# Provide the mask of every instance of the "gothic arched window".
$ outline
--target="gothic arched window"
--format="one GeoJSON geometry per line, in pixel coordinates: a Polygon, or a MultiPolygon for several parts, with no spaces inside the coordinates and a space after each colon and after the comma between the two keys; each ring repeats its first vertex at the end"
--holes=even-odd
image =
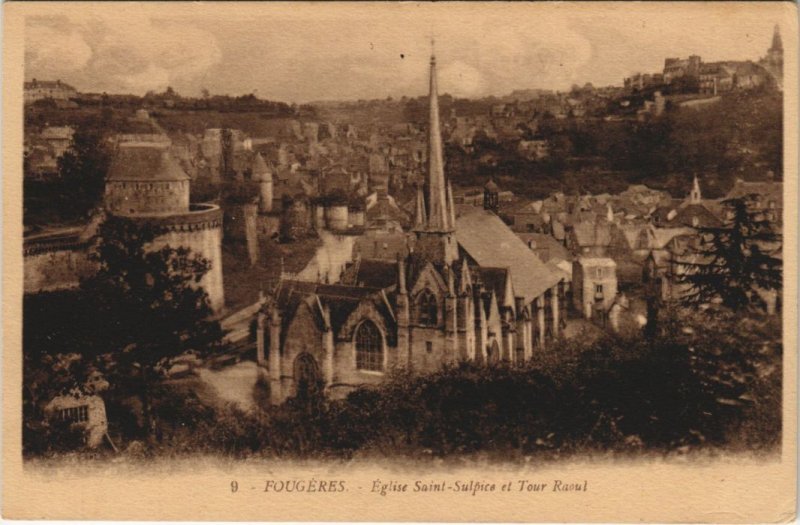
{"type": "Polygon", "coordinates": [[[372,321],[366,320],[361,323],[356,331],[355,338],[356,360],[356,368],[360,370],[375,371],[383,371],[384,367],[384,355],[382,339],[380,332],[376,326],[372,321]]]}
{"type": "Polygon", "coordinates": [[[436,326],[438,323],[438,305],[435,296],[428,290],[424,290],[419,295],[417,301],[418,321],[420,325],[427,326],[436,326]]]}

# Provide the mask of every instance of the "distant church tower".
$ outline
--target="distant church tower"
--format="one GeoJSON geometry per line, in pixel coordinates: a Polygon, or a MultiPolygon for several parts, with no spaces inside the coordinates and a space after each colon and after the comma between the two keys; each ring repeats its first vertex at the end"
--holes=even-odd
{"type": "Polygon", "coordinates": [[[772,41],[772,44],[768,51],[768,57],[773,63],[783,65],[783,50],[782,41],[780,33],[779,26],[775,25],[772,41]]]}
{"type": "Polygon", "coordinates": [[[782,86],[783,72],[783,47],[780,33],[779,26],[775,25],[772,39],[772,43],[765,57],[763,57],[759,63],[773,75],[778,82],[779,86],[782,86]]]}
{"type": "Polygon", "coordinates": [[[429,112],[428,173],[426,184],[427,200],[418,193],[415,231],[417,238],[415,250],[421,253],[432,262],[450,266],[458,257],[458,250],[455,235],[455,215],[453,203],[452,186],[445,180],[443,154],[441,138],[435,55],[431,55],[430,63],[429,112]]]}
{"type": "Polygon", "coordinates": [[[699,184],[698,178],[695,174],[693,181],[692,188],[690,192],[689,199],[690,204],[700,204],[702,200],[702,196],[699,184]]]}

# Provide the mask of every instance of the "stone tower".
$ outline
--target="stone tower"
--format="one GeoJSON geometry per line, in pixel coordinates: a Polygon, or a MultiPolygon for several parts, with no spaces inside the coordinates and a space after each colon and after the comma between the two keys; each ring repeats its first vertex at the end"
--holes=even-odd
{"type": "Polygon", "coordinates": [[[269,213],[272,211],[273,199],[273,183],[272,174],[260,153],[257,153],[253,164],[253,180],[259,184],[259,213],[269,213]]]}
{"type": "Polygon", "coordinates": [[[152,227],[157,235],[149,249],[156,250],[168,245],[173,248],[186,247],[210,261],[210,269],[203,277],[199,284],[207,292],[212,309],[217,313],[224,309],[224,300],[221,245],[222,239],[222,211],[218,206],[209,204],[190,204],[190,179],[170,153],[167,144],[155,142],[132,142],[121,144],[118,153],[112,161],[106,181],[105,196],[105,207],[109,214],[152,227]]]}
{"type": "Polygon", "coordinates": [[[498,214],[499,206],[499,189],[496,183],[495,183],[492,178],[484,185],[484,196],[483,203],[484,209],[498,214]]]}
{"type": "Polygon", "coordinates": [[[427,199],[421,199],[418,194],[415,231],[417,238],[415,250],[421,253],[432,262],[450,266],[458,257],[458,250],[455,235],[455,213],[453,206],[452,189],[445,179],[440,125],[436,68],[436,58],[432,54],[430,62],[428,160],[428,174],[426,185],[427,199]]]}

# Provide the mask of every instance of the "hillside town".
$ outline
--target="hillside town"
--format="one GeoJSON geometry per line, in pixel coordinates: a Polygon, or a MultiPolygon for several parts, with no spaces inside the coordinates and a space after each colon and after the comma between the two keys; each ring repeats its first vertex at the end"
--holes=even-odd
{"type": "MultiPolygon", "coordinates": [[[[437,73],[441,58],[430,56],[427,95],[415,98],[316,102],[290,105],[247,96],[184,97],[171,89],[139,96],[79,92],[62,79],[25,82],[24,187],[25,191],[24,292],[28,300],[80,290],[113,267],[95,251],[112,223],[153,232],[141,259],[179,249],[204,258],[203,272],[190,285],[206,293],[207,316],[224,334],[215,352],[181,351],[158,361],[153,373],[166,385],[179,385],[246,410],[257,404],[278,405],[318,391],[334,401],[387,381],[398,369],[426,375],[465,362],[489,368],[502,363],[520,368],[559,352],[568,341],[600,341],[608,337],[640,337],[654,326],[659,313],[693,292],[692,270],[710,255],[698,253],[710,233],[722,231],[735,218],[730,203],[747,197],[758,221],[769,223],[775,236],[758,241],[759,251],[782,260],[783,183],[781,147],[771,138],[775,122],[726,128],[724,145],[698,139],[695,153],[681,143],[656,158],[686,126],[715,133],[715,113],[731,106],[751,112],[776,101],[779,118],[783,85],[783,49],[778,26],[759,61],[704,62],[700,55],[664,59],[663,71],[632,74],[614,86],[575,85],[567,92],[522,88],[507,95],[468,100],[440,92],[437,73]],[[250,393],[262,387],[260,401],[250,393]]],[[[124,448],[115,413],[132,412],[132,425],[165,433],[144,404],[102,401],[115,382],[97,366],[34,402],[48,419],[77,424],[88,447],[124,448]]],[[[758,315],[778,318],[783,305],[782,289],[757,280],[745,294],[758,315]]]]}

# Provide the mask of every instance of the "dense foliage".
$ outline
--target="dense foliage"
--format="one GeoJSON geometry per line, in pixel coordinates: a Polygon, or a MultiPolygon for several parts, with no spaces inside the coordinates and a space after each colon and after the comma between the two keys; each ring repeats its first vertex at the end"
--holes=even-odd
{"type": "Polygon", "coordinates": [[[678,282],[689,286],[681,300],[688,306],[696,306],[720,300],[729,309],[739,310],[761,302],[757,291],[778,293],[782,287],[782,261],[777,255],[781,250],[781,236],[776,232],[772,221],[767,218],[765,211],[754,208],[755,196],[731,199],[723,202],[730,218],[720,227],[698,227],[699,244],[674,262],[684,269],[678,275],[678,282]]]}
{"type": "Polygon", "coordinates": [[[720,197],[731,188],[737,176],[762,177],[770,170],[779,178],[782,174],[782,96],[778,91],[764,90],[728,94],[716,102],[700,108],[670,107],[663,116],[642,121],[633,120],[571,119],[558,120],[547,115],[539,116],[536,138],[547,140],[550,148],[550,157],[538,160],[527,159],[517,151],[518,141],[493,139],[478,133],[470,150],[453,145],[448,146],[446,168],[451,179],[467,185],[484,183],[491,176],[505,188],[530,197],[542,198],[555,191],[600,193],[620,191],[630,184],[644,183],[653,188],[666,190],[678,197],[684,196],[694,174],[702,174],[707,198],[720,197]]]}
{"type": "MultiPolygon", "coordinates": [[[[167,246],[150,249],[155,233],[152,228],[119,218],[108,218],[100,228],[97,243],[92,252],[99,268],[96,274],[82,283],[79,290],[26,295],[23,304],[24,399],[26,428],[35,434],[42,417],[43,405],[55,396],[74,389],[91,394],[98,379],[111,388],[110,400],[134,396],[140,399],[144,424],[134,431],[148,431],[153,425],[150,416],[151,390],[162,380],[161,372],[170,365],[170,360],[189,351],[202,355],[219,350],[223,333],[218,322],[213,320],[207,294],[199,284],[210,263],[186,249],[167,246]]],[[[110,408],[110,420],[115,412],[110,408]]]]}
{"type": "Polygon", "coordinates": [[[274,408],[267,405],[268,386],[259,382],[253,394],[260,407],[253,413],[203,402],[203,389],[164,383],[154,389],[154,410],[160,423],[159,440],[148,444],[146,454],[173,455],[205,453],[242,457],[257,456],[322,457],[346,458],[361,455],[388,457],[460,457],[481,454],[511,460],[527,457],[553,458],[593,453],[612,454],[675,453],[694,449],[775,452],[781,441],[781,351],[779,319],[742,316],[718,309],[699,318],[671,312],[654,341],[609,336],[594,342],[569,341],[522,367],[501,364],[488,368],[465,362],[425,375],[397,371],[381,386],[358,388],[343,400],[331,401],[319,395],[304,394],[274,408]]]}
{"type": "Polygon", "coordinates": [[[24,196],[24,220],[26,224],[61,222],[72,222],[84,219],[101,201],[105,185],[105,179],[111,160],[111,152],[99,123],[94,123],[98,125],[87,125],[76,130],[70,147],[58,160],[58,177],[51,181],[36,181],[25,177],[24,196]]]}

